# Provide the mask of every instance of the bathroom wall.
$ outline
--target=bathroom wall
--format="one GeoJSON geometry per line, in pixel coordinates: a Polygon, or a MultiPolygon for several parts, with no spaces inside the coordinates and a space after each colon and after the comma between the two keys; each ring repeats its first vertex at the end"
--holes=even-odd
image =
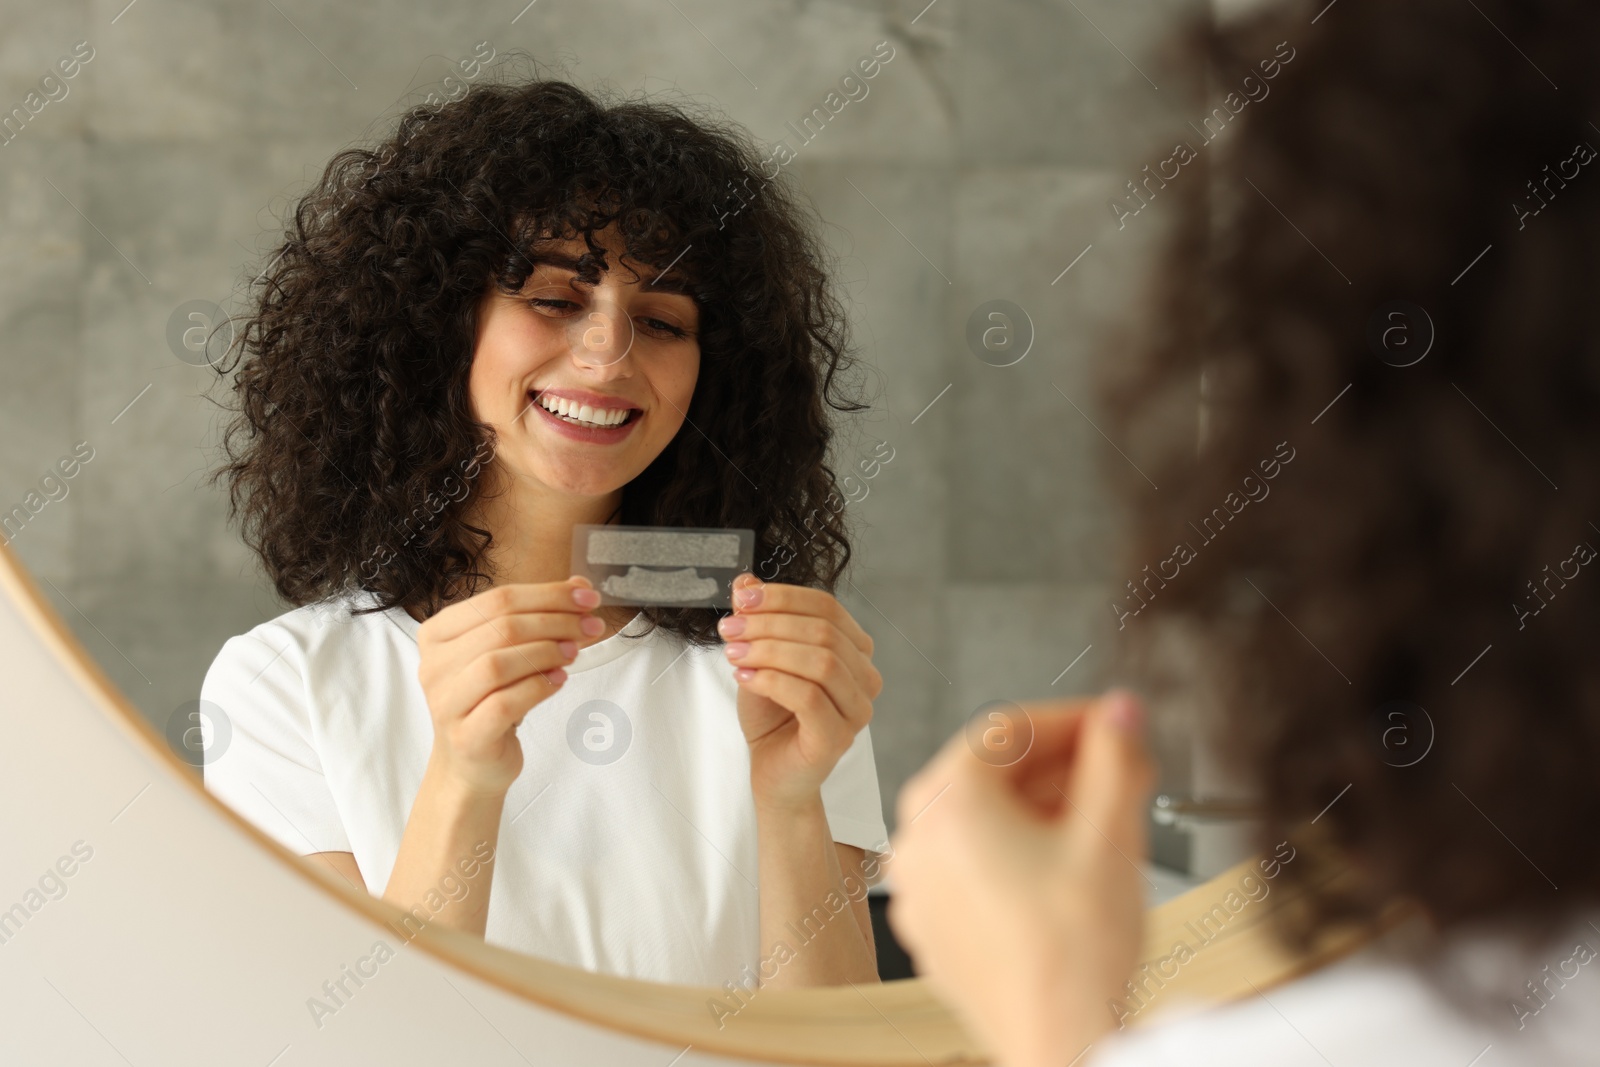
{"type": "MultiPolygon", "coordinates": [[[[670,95],[720,107],[767,143],[785,140],[797,153],[788,170],[824,220],[875,405],[840,441],[839,464],[852,467],[881,439],[894,449],[850,514],[858,529],[856,565],[841,597],[875,638],[886,685],[873,727],[885,802],[946,736],[986,701],[1084,693],[1108,682],[1117,624],[1109,603],[1124,580],[1108,562],[1117,537],[1098,481],[1101,462],[1122,462],[1098,427],[1087,368],[1108,326],[1132,308],[1160,219],[1121,217],[1107,205],[1150,159],[1141,146],[1203,114],[1197,79],[1152,55],[1161,34],[1200,0],[830,0],[607,0],[591,3],[379,2],[333,6],[297,0],[2,3],[0,108],[22,107],[0,155],[0,510],[27,512],[5,535],[107,672],[159,727],[196,692],[210,658],[227,637],[283,610],[226,521],[226,498],[208,483],[220,415],[215,372],[180,361],[167,337],[175,311],[191,300],[230,305],[231,293],[265,267],[276,226],[307,181],[337,148],[378,135],[479,45],[525,52],[584,85],[670,95]],[[966,336],[997,299],[1023,309],[1033,336],[1022,361],[981,360],[966,336]],[[868,87],[804,144],[792,131],[880,41],[894,53],[868,87]],[[87,41],[71,79],[56,65],[87,41]]],[[[1183,735],[1162,733],[1169,787],[1188,785],[1183,735]]]]}

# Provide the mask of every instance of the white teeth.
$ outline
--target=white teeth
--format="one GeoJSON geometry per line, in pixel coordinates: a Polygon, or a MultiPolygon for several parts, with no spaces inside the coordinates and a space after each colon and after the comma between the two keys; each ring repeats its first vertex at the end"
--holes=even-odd
{"type": "Polygon", "coordinates": [[[544,409],[572,422],[601,427],[617,426],[626,421],[630,413],[628,409],[596,408],[563,398],[542,396],[537,400],[544,409]]]}

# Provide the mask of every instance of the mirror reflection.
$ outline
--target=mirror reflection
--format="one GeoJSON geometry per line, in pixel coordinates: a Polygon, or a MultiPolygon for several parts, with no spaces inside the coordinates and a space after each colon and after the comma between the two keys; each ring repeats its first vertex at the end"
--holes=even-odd
{"type": "MultiPolygon", "coordinates": [[[[438,923],[519,951],[604,973],[725,988],[731,1014],[757,989],[869,982],[912,973],[885,920],[898,788],[956,730],[996,766],[1020,760],[1033,738],[1019,701],[1093,690],[1108,681],[1125,587],[1098,472],[1106,448],[1087,361],[1133,303],[1176,162],[1143,167],[1146,141],[1224,135],[1205,103],[1205,70],[1155,47],[1196,6],[1023,5],[990,14],[946,3],[656,5],[462,7],[428,21],[214,2],[200,18],[140,5],[116,14],[30,13],[19,38],[47,74],[9,83],[7,231],[25,252],[3,304],[16,343],[5,360],[4,533],[86,645],[215,796],[290,851],[406,911],[397,939],[438,923]],[[168,61],[189,48],[241,57],[245,78],[168,61]]],[[[1248,818],[1158,825],[1140,891],[1159,901],[1248,854],[1248,818]]],[[[1173,797],[1226,800],[1239,789],[1182,727],[1153,738],[1173,797]]]]}

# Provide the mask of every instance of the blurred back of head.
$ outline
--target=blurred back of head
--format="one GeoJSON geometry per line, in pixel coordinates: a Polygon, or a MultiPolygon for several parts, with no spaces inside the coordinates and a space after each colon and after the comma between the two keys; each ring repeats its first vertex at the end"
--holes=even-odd
{"type": "Polygon", "coordinates": [[[1357,891],[1315,890],[1315,921],[1370,915],[1390,899],[1417,899],[1442,926],[1480,918],[1548,915],[1595,901],[1600,853],[1589,845],[1600,817],[1600,360],[1600,337],[1590,321],[1600,277],[1600,80],[1600,7],[1556,0],[1321,0],[1270,6],[1226,26],[1195,28],[1183,37],[1212,67],[1204,109],[1237,94],[1213,145],[1187,134],[1195,158],[1158,190],[1175,223],[1139,342],[1102,368],[1113,433],[1160,489],[1126,467],[1110,466],[1132,519],[1124,568],[1136,578],[1118,612],[1133,648],[1171,630],[1187,635],[1220,672],[1221,740],[1264,797],[1264,843],[1294,837],[1314,858],[1284,871],[1308,887],[1336,864],[1363,872],[1357,891]],[[1291,52],[1263,92],[1263,63],[1291,52]]]}

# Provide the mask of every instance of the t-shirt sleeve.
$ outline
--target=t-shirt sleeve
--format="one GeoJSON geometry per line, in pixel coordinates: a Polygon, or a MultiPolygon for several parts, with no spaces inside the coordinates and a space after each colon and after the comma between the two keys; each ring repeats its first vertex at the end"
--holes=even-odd
{"type": "Polygon", "coordinates": [[[821,787],[821,795],[832,835],[836,842],[858,847],[870,852],[882,853],[888,850],[888,835],[883,813],[869,727],[863,727],[821,787]]]}
{"type": "Polygon", "coordinates": [[[251,634],[230,638],[217,655],[202,684],[201,696],[227,724],[226,745],[207,753],[203,773],[205,788],[236,812],[295,854],[353,851],[313,742],[302,655],[289,633],[251,634]]]}

